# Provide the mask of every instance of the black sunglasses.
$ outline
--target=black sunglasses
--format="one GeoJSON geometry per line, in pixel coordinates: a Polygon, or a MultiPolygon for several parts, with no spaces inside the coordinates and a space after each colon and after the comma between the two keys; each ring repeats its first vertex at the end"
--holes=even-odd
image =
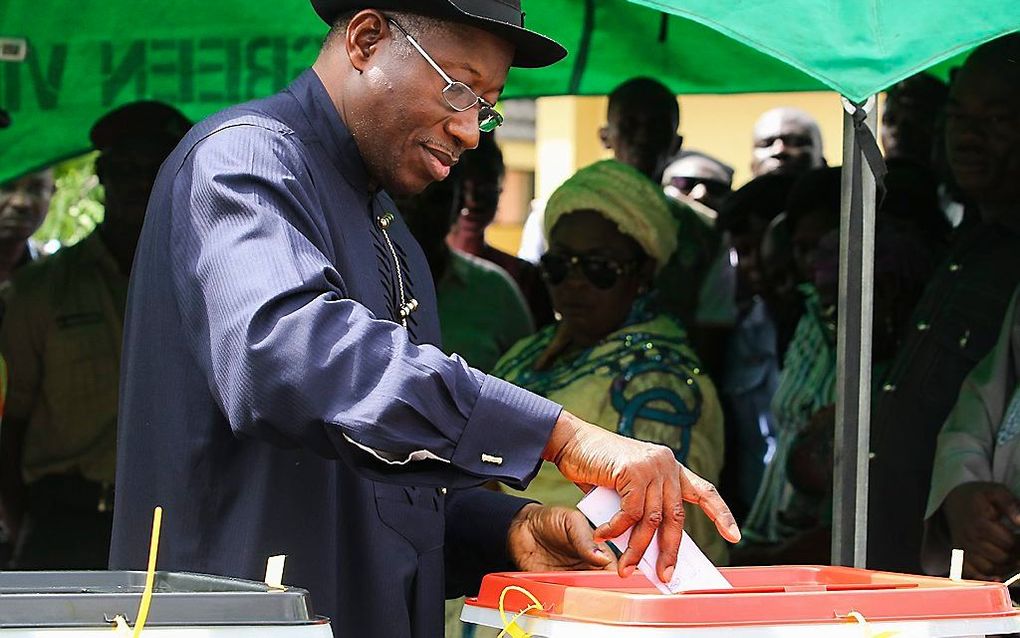
{"type": "Polygon", "coordinates": [[[697,185],[702,184],[710,195],[719,196],[729,193],[731,189],[730,185],[725,182],[719,180],[708,178],[686,177],[676,176],[670,179],[670,184],[686,195],[690,193],[697,185]]]}
{"type": "Polygon", "coordinates": [[[636,259],[624,261],[593,255],[575,255],[560,253],[546,253],[540,259],[540,266],[543,279],[553,286],[563,284],[573,267],[578,267],[583,276],[595,287],[602,290],[607,290],[615,286],[621,276],[635,271],[641,260],[636,259]]]}

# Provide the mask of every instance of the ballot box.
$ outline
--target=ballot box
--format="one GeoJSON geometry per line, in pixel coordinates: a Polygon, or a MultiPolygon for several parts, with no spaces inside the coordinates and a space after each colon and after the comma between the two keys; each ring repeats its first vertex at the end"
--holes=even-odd
{"type": "MultiPolygon", "coordinates": [[[[300,589],[273,590],[263,583],[186,573],[156,572],[152,596],[143,635],[167,638],[333,638],[328,620],[314,615],[308,591],[300,589]]],[[[12,572],[0,572],[0,638],[117,638],[121,634],[130,636],[132,632],[126,625],[117,621],[118,615],[132,625],[138,613],[146,578],[146,572],[12,572]]]]}
{"type": "Polygon", "coordinates": [[[1007,588],[1000,584],[908,575],[839,567],[815,566],[776,566],[721,569],[733,589],[691,591],[670,595],[660,594],[641,573],[622,580],[613,572],[501,573],[485,576],[478,597],[467,599],[461,618],[468,623],[503,628],[523,610],[533,607],[516,620],[517,628],[507,634],[516,638],[759,638],[899,638],[987,636],[1020,632],[1020,611],[1013,608],[1007,588]]]}

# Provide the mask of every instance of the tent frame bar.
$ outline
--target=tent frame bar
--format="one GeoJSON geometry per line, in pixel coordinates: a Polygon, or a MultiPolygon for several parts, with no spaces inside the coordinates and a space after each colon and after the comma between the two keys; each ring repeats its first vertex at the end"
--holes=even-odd
{"type": "MultiPolygon", "coordinates": [[[[872,365],[873,283],[876,192],[875,176],[858,143],[853,116],[858,107],[843,97],[844,121],[837,333],[837,375],[833,483],[832,564],[863,568],[867,558],[868,501],[872,365]]],[[[877,99],[872,95],[863,107],[867,114],[864,124],[876,135],[878,116],[877,99]]]]}

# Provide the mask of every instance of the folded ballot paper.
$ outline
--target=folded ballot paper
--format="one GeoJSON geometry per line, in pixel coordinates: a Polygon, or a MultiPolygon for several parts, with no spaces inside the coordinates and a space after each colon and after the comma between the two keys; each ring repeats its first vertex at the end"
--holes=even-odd
{"type": "MultiPolygon", "coordinates": [[[[664,594],[673,594],[685,591],[713,589],[728,589],[733,587],[704,554],[694,541],[684,531],[673,576],[669,583],[662,583],[657,575],[656,568],[659,555],[658,533],[656,533],[641,559],[637,568],[664,594]]],[[[596,527],[609,521],[621,509],[621,499],[618,493],[608,488],[599,487],[589,492],[576,506],[596,527]]],[[[628,547],[631,530],[627,530],[625,533],[609,542],[622,552],[628,547]]]]}

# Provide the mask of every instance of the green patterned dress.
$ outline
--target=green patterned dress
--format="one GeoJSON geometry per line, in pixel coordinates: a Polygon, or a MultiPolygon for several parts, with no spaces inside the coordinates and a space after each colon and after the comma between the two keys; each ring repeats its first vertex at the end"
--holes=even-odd
{"type": "MultiPolygon", "coordinates": [[[[582,419],[627,436],[664,445],[672,449],[679,460],[706,479],[717,483],[722,464],[724,439],[722,413],[714,385],[704,373],[681,325],[668,314],[653,315],[647,312],[645,300],[639,300],[625,325],[595,345],[569,357],[559,359],[547,370],[534,370],[535,362],[547,348],[555,335],[556,325],[552,325],[514,345],[497,364],[492,374],[551,399],[582,419]]],[[[554,466],[546,462],[524,495],[550,505],[575,505],[581,496],[580,490],[561,476],[554,466]]],[[[708,518],[695,507],[688,506],[687,530],[715,563],[725,563],[728,558],[726,545],[708,518]]]]}

